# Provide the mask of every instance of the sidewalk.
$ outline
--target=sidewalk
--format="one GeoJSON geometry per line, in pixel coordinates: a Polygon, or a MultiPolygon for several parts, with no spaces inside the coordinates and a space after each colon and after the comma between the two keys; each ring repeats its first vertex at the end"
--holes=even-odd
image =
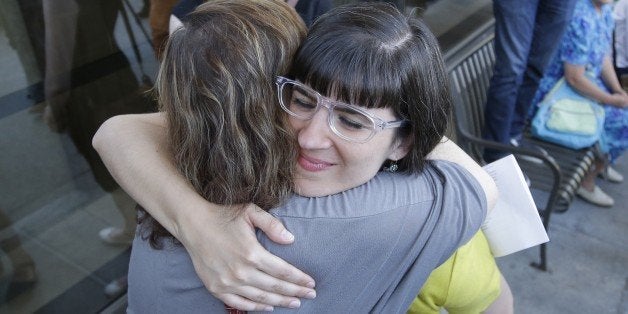
{"type": "MultiPolygon", "coordinates": [[[[548,246],[548,272],[543,272],[529,266],[530,262],[538,260],[538,246],[497,260],[503,274],[510,284],[515,300],[515,314],[558,313],[611,313],[628,314],[628,202],[627,183],[615,184],[598,179],[599,186],[615,199],[615,206],[611,208],[602,208],[591,205],[579,199],[575,199],[567,213],[553,215],[550,224],[550,242],[548,246]]],[[[628,157],[622,156],[615,165],[616,170],[628,177],[628,157]]],[[[533,190],[533,196],[539,199],[546,196],[533,190]]]]}

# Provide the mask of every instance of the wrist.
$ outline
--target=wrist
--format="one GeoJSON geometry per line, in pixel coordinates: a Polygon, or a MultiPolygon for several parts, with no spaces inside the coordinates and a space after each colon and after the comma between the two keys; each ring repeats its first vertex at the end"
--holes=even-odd
{"type": "Polygon", "coordinates": [[[185,247],[199,245],[215,230],[220,230],[221,226],[230,219],[229,215],[225,213],[224,208],[218,205],[209,202],[194,192],[186,198],[186,202],[176,204],[178,209],[173,218],[173,234],[185,247]]]}
{"type": "Polygon", "coordinates": [[[194,230],[199,222],[199,217],[205,217],[202,215],[208,215],[209,210],[207,210],[207,202],[191,188],[176,192],[175,193],[179,196],[175,199],[179,202],[169,204],[167,205],[171,210],[168,211],[171,230],[172,235],[184,244],[190,240],[187,237],[186,231],[194,230]]]}
{"type": "Polygon", "coordinates": [[[606,94],[601,101],[602,104],[613,104],[615,101],[614,94],[606,94]]]}

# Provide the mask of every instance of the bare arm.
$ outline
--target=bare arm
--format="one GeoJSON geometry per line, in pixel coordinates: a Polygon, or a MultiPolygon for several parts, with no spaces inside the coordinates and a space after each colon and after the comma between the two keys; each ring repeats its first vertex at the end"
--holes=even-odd
{"type": "Polygon", "coordinates": [[[622,87],[618,79],[612,61],[612,59],[608,56],[604,58],[601,75],[602,79],[605,84],[611,91],[613,93],[621,94],[626,95],[626,93],[622,87]]]}
{"type": "Polygon", "coordinates": [[[605,57],[602,69],[602,77],[605,83],[614,92],[611,94],[601,89],[587,78],[585,74],[585,67],[573,65],[568,63],[564,63],[565,78],[568,83],[581,94],[604,104],[620,107],[624,107],[628,106],[628,96],[621,88],[613,72],[612,79],[609,70],[614,71],[608,57],[605,57]]]}
{"type": "Polygon", "coordinates": [[[223,208],[209,203],[197,194],[176,169],[168,143],[166,121],[161,113],[151,114],[117,116],[108,120],[100,127],[93,140],[93,145],[116,180],[126,191],[185,246],[191,256],[196,271],[210,292],[230,306],[244,310],[268,310],[273,306],[296,307],[300,301],[295,297],[306,297],[314,295],[314,279],[264,249],[255,238],[254,226],[260,228],[274,241],[285,244],[292,243],[293,237],[278,220],[250,204],[244,214],[232,221],[229,214],[222,212],[223,208]],[[221,252],[219,257],[215,252],[221,252]]]}
{"type": "Polygon", "coordinates": [[[426,158],[436,160],[444,160],[456,163],[463,167],[473,175],[480,184],[486,194],[487,200],[487,206],[489,213],[495,205],[498,198],[498,190],[494,181],[487,172],[457,145],[446,137],[445,136],[426,158]]]}

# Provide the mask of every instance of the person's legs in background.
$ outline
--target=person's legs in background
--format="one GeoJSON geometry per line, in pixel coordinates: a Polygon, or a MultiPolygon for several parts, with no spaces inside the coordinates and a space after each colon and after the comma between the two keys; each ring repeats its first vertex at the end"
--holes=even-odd
{"type": "Polygon", "coordinates": [[[601,141],[608,154],[607,153],[609,163],[601,175],[605,180],[615,183],[622,183],[624,179],[622,174],[615,170],[610,166],[618,158],[622,155],[628,146],[628,109],[624,108],[611,107],[607,106],[605,110],[604,132],[603,132],[601,141]]]}
{"type": "Polygon", "coordinates": [[[612,182],[620,183],[624,180],[622,175],[613,170],[613,175],[609,175],[610,170],[607,163],[612,162],[622,155],[626,148],[628,148],[628,109],[615,107],[606,105],[605,111],[604,131],[601,136],[599,143],[600,148],[595,160],[594,166],[585,176],[577,193],[580,197],[589,202],[599,206],[610,207],[614,205],[614,200],[597,186],[595,181],[598,176],[605,173],[607,179],[612,182]]]}
{"type": "MultiPolygon", "coordinates": [[[[100,230],[99,235],[102,241],[110,245],[125,246],[130,246],[135,235],[135,231],[137,226],[137,214],[136,205],[133,199],[125,192],[121,189],[111,192],[112,198],[123,218],[123,227],[110,226],[100,230]]],[[[107,297],[112,299],[119,296],[127,291],[128,285],[127,275],[126,274],[113,280],[104,286],[104,292],[107,297]]]]}
{"type": "Polygon", "coordinates": [[[533,36],[526,67],[521,84],[518,89],[517,96],[511,123],[509,138],[520,140],[526,124],[531,102],[538,88],[541,79],[548,65],[558,48],[560,41],[569,24],[575,3],[575,0],[544,0],[539,2],[535,19],[533,36]]]}
{"type": "Polygon", "coordinates": [[[99,236],[103,242],[113,245],[130,245],[135,235],[135,231],[137,226],[137,214],[134,200],[125,192],[121,188],[110,192],[110,194],[123,219],[123,225],[119,227],[113,226],[107,227],[99,231],[99,236]]]}
{"type": "Polygon", "coordinates": [[[611,207],[615,204],[613,198],[600,189],[596,184],[596,178],[606,169],[608,162],[606,157],[599,156],[595,158],[593,166],[584,177],[580,186],[577,192],[578,195],[585,200],[593,204],[604,207],[611,207]]]}
{"type": "Polygon", "coordinates": [[[38,279],[34,260],[23,247],[19,236],[13,228],[11,219],[0,208],[0,257],[6,256],[10,263],[9,268],[4,268],[0,259],[0,282],[8,281],[8,286],[5,295],[0,295],[1,301],[9,300],[33,288],[38,279]]]}
{"type": "MultiPolygon", "coordinates": [[[[488,93],[485,114],[484,138],[506,144],[510,143],[510,130],[519,88],[521,84],[528,60],[528,56],[532,39],[537,9],[539,1],[495,0],[493,4],[495,20],[495,39],[494,46],[496,58],[495,66],[488,93]]],[[[488,162],[501,158],[504,154],[503,152],[486,149],[483,158],[488,162]]]]}

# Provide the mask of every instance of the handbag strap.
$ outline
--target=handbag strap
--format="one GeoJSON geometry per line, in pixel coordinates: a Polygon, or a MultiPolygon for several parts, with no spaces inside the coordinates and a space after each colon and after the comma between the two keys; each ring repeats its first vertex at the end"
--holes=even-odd
{"type": "MultiPolygon", "coordinates": [[[[541,102],[538,104],[546,104],[545,99],[550,99],[557,90],[564,84],[568,84],[565,79],[564,74],[554,85],[550,90],[543,98],[541,102]]],[[[595,81],[595,75],[590,71],[586,71],[585,73],[585,77],[591,81],[595,81]]],[[[572,87],[568,86],[571,89],[575,92],[583,96],[583,97],[590,98],[588,97],[583,95],[572,87]]],[[[596,100],[592,99],[591,100],[597,103],[600,103],[596,100]]]]}
{"type": "Polygon", "coordinates": [[[549,103],[550,102],[545,102],[545,99],[550,99],[563,84],[566,84],[564,76],[557,81],[549,92],[545,95],[543,99],[539,104],[543,104],[548,105],[549,103]]]}

